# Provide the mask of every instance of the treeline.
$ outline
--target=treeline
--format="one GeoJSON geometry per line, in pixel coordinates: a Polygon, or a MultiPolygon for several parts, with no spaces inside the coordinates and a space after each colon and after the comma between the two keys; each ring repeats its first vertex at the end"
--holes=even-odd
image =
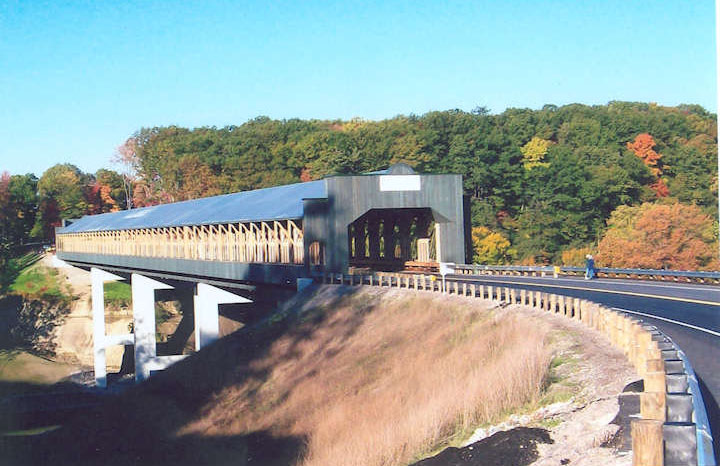
{"type": "Polygon", "coordinates": [[[548,105],[539,110],[513,109],[494,115],[481,107],[470,113],[456,110],[397,117],[380,121],[272,120],[263,116],[238,126],[190,129],[171,127],[142,129],[131,137],[117,151],[123,174],[107,171],[90,177],[65,164],[51,168],[37,181],[39,197],[31,235],[47,235],[59,217],[74,217],[86,213],[166,202],[321,178],[329,174],[360,173],[380,169],[398,161],[406,162],[421,172],[462,173],[465,191],[471,200],[474,260],[483,263],[579,263],[586,253],[597,253],[599,264],[620,265],[615,249],[624,247],[623,265],[675,268],[717,268],[717,129],[715,116],[696,104],[671,107],[640,103],[614,102],[601,106],[569,105],[560,107],[548,105]],[[50,171],[52,176],[79,183],[72,197],[50,189],[60,184],[43,181],[50,171]]]}

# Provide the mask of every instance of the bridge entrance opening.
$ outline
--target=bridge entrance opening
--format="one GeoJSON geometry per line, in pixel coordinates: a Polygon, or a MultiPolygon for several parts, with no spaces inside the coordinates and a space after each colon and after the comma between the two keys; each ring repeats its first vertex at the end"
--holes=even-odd
{"type": "Polygon", "coordinates": [[[430,208],[403,208],[399,209],[371,209],[348,226],[349,256],[349,265],[353,268],[366,268],[382,271],[396,271],[405,269],[422,270],[437,270],[438,256],[438,237],[435,218],[430,208]]]}

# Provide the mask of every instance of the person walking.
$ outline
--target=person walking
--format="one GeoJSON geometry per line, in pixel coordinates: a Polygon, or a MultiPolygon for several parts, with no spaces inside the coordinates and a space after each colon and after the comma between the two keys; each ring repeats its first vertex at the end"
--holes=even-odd
{"type": "Polygon", "coordinates": [[[592,255],[588,254],[587,256],[586,254],[586,264],[585,279],[588,280],[593,279],[595,276],[595,267],[594,260],[592,255]]]}

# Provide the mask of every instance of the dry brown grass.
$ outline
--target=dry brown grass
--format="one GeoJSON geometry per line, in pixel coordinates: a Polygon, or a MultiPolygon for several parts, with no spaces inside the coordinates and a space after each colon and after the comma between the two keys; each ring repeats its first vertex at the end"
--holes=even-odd
{"type": "Polygon", "coordinates": [[[280,436],[294,436],[309,439],[302,465],[384,465],[405,464],[469,431],[473,427],[492,420],[504,413],[539,398],[549,364],[549,350],[545,343],[547,329],[537,321],[520,320],[501,310],[486,311],[480,302],[427,294],[413,295],[375,290],[362,291],[343,300],[337,308],[308,314],[298,328],[275,341],[264,356],[250,359],[245,367],[237,367],[239,384],[229,385],[217,393],[198,418],[178,431],[178,435],[218,436],[241,435],[261,430],[280,436]]]}

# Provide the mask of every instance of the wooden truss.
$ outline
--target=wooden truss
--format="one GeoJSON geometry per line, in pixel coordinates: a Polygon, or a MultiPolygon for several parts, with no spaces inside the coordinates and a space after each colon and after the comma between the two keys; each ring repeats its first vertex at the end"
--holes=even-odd
{"type": "Polygon", "coordinates": [[[278,221],[171,227],[58,234],[56,240],[57,249],[64,252],[87,253],[98,254],[215,261],[304,264],[303,230],[296,221],[290,220],[278,221]]]}

